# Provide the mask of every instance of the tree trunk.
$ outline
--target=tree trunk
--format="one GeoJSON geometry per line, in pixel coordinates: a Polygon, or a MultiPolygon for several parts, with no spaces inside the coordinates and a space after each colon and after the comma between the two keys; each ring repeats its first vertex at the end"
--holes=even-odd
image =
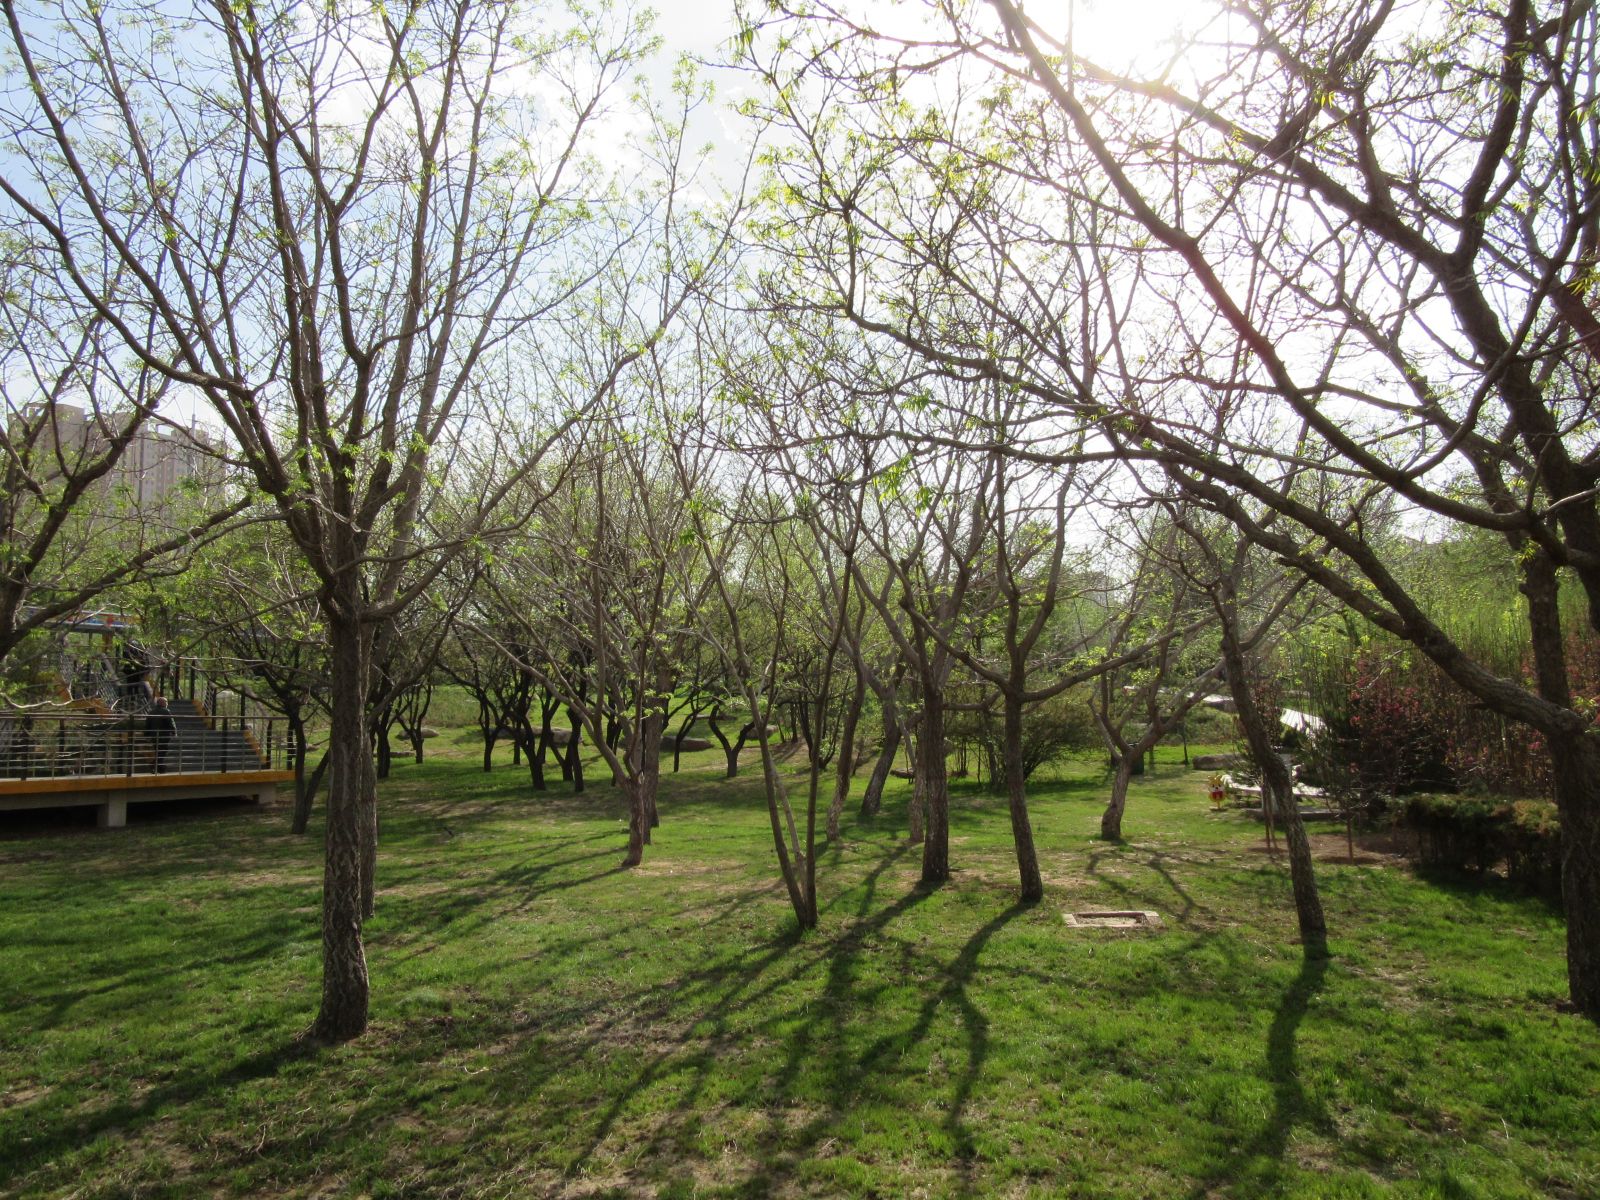
{"type": "Polygon", "coordinates": [[[725,778],[730,779],[737,777],[739,768],[739,755],[754,730],[754,722],[748,722],[742,727],[735,740],[731,743],[720,727],[717,718],[714,716],[708,719],[708,725],[724,752],[726,763],[725,778]]]}
{"type": "Polygon", "coordinates": [[[827,835],[831,843],[841,837],[842,812],[851,788],[856,765],[855,746],[867,684],[865,675],[858,670],[855,692],[843,720],[837,751],[834,793],[827,814],[827,835]]]}
{"type": "Polygon", "coordinates": [[[329,765],[329,755],[325,753],[304,784],[302,789],[298,783],[292,827],[292,832],[302,835],[306,832],[316,797],[329,765]]]}
{"type": "MultiPolygon", "coordinates": [[[[573,781],[573,750],[575,746],[574,736],[577,731],[575,727],[570,733],[566,745],[556,748],[557,759],[560,766],[563,782],[569,782],[573,781]]],[[[577,722],[574,720],[573,724],[576,728],[577,722]]]]}
{"type": "Polygon", "coordinates": [[[1020,698],[1006,696],[1003,729],[1003,753],[1005,781],[1020,879],[1020,899],[1025,903],[1034,903],[1043,898],[1043,885],[1027,807],[1026,786],[1022,746],[1022,704],[1020,698]]]}
{"type": "Polygon", "coordinates": [[[725,778],[734,778],[737,774],[737,756],[730,748],[730,742],[720,726],[718,715],[715,709],[708,717],[708,728],[718,743],[725,756],[726,764],[726,771],[725,778]]]}
{"type": "Polygon", "coordinates": [[[948,842],[948,779],[945,752],[943,696],[925,681],[919,750],[918,776],[922,780],[926,822],[926,835],[923,845],[922,883],[939,884],[948,881],[950,874],[948,842]]]}
{"type": "Polygon", "coordinates": [[[564,765],[564,772],[570,772],[574,795],[584,793],[585,785],[581,753],[582,735],[582,727],[580,719],[575,711],[569,708],[570,731],[566,759],[564,765]]]}
{"type": "Polygon", "coordinates": [[[1230,690],[1247,744],[1261,772],[1264,818],[1269,808],[1278,815],[1288,850],[1292,887],[1304,957],[1311,959],[1328,958],[1326,922],[1320,900],[1309,841],[1294,797],[1290,772],[1272,744],[1270,728],[1249,687],[1249,677],[1236,632],[1229,620],[1223,619],[1222,648],[1230,690]]]}
{"type": "Polygon", "coordinates": [[[532,753],[532,786],[537,792],[546,790],[545,767],[553,746],[553,720],[559,709],[559,701],[547,693],[541,697],[540,706],[541,719],[536,745],[532,753]]]}
{"type": "Polygon", "coordinates": [[[650,831],[660,826],[656,797],[659,790],[661,741],[663,736],[666,719],[664,712],[657,711],[645,717],[640,735],[642,756],[639,766],[639,772],[646,823],[646,843],[651,842],[650,831]]]}
{"type": "Polygon", "coordinates": [[[375,910],[375,876],[378,839],[378,823],[375,768],[371,755],[362,758],[362,786],[360,798],[360,819],[362,831],[361,879],[361,899],[363,920],[372,918],[375,910]]]}
{"type": "Polygon", "coordinates": [[[1112,741],[1114,773],[1112,795],[1102,819],[1100,836],[1107,841],[1122,841],[1122,823],[1132,777],[1145,775],[1146,755],[1152,755],[1165,731],[1164,720],[1153,721],[1142,737],[1132,745],[1123,742],[1119,733],[1112,741]]]}
{"type": "Polygon", "coordinates": [[[307,792],[306,764],[307,746],[304,723],[298,713],[292,713],[287,717],[291,737],[296,745],[293,756],[294,784],[294,807],[292,817],[291,831],[296,834],[304,834],[308,826],[311,809],[311,802],[307,792]]]}
{"type": "Polygon", "coordinates": [[[530,788],[535,791],[541,791],[545,788],[543,756],[538,752],[537,738],[529,716],[529,708],[524,708],[517,721],[514,737],[521,754],[525,758],[530,778],[530,788]]]}
{"type": "Polygon", "coordinates": [[[530,775],[530,786],[533,791],[540,792],[546,790],[545,770],[546,756],[546,734],[542,729],[539,735],[533,735],[530,729],[527,756],[530,775]]]}
{"type": "MultiPolygon", "coordinates": [[[[1600,1021],[1600,740],[1600,732],[1593,731],[1573,736],[1547,736],[1560,825],[1561,891],[1567,926],[1567,964],[1570,999],[1576,1010],[1600,1021]]],[[[1555,567],[1542,552],[1525,557],[1523,591],[1527,597],[1530,632],[1538,688],[1541,698],[1568,708],[1573,707],[1559,607],[1559,586],[1555,567]]]]}
{"type": "Polygon", "coordinates": [[[864,793],[860,812],[862,817],[872,817],[880,811],[882,793],[899,750],[903,734],[899,724],[890,713],[885,712],[884,737],[881,751],[864,793]]]}
{"type": "Polygon", "coordinates": [[[926,792],[924,779],[919,760],[914,767],[912,794],[908,806],[907,816],[908,824],[908,839],[910,844],[919,845],[924,842],[926,835],[926,792]]]}
{"type": "Polygon", "coordinates": [[[323,1040],[343,1041],[363,1033],[368,1019],[369,983],[362,941],[363,784],[371,763],[366,708],[367,671],[363,653],[363,630],[351,621],[329,621],[328,631],[331,665],[330,783],[327,810],[322,932],[323,946],[323,980],[321,1006],[313,1031],[323,1040]]]}
{"type": "Polygon", "coordinates": [[[801,929],[815,928],[817,920],[817,910],[814,896],[807,897],[801,871],[804,865],[791,857],[784,835],[784,814],[779,805],[786,807],[782,783],[771,748],[770,734],[764,730],[755,730],[755,723],[760,717],[760,705],[752,700],[752,711],[757,714],[752,720],[750,727],[756,735],[760,752],[764,788],[776,855],[791,905],[801,929]]]}
{"type": "Polygon", "coordinates": [[[486,774],[492,771],[492,753],[498,737],[498,729],[501,722],[498,716],[494,714],[490,706],[481,693],[478,698],[479,714],[479,724],[483,742],[483,769],[486,774]]]}
{"type": "Polygon", "coordinates": [[[812,727],[810,705],[808,701],[791,706],[791,716],[798,733],[805,743],[808,767],[817,763],[818,749],[812,727]]]}
{"type": "Polygon", "coordinates": [[[1262,769],[1263,786],[1278,814],[1288,851],[1292,886],[1304,955],[1310,959],[1328,958],[1326,923],[1318,890],[1309,840],[1294,797],[1289,771],[1274,752],[1262,769]]]}
{"type": "Polygon", "coordinates": [[[708,728],[718,743],[725,756],[727,768],[725,778],[734,778],[737,773],[737,756],[730,752],[730,744],[728,739],[721,729],[717,712],[713,711],[708,718],[708,728]]]}
{"type": "Polygon", "coordinates": [[[389,739],[389,735],[392,724],[392,715],[386,710],[378,716],[374,745],[376,760],[376,779],[385,780],[389,778],[392,764],[392,750],[389,739]]]}
{"type": "MultiPolygon", "coordinates": [[[[809,774],[805,849],[804,853],[805,883],[804,890],[806,909],[802,925],[813,930],[818,924],[817,890],[816,883],[816,837],[818,802],[820,779],[825,766],[813,752],[809,774]]],[[[820,734],[825,719],[824,710],[827,700],[827,688],[825,684],[816,715],[816,728],[820,734]]],[[[829,658],[831,666],[832,653],[829,658]]]]}
{"type": "Polygon", "coordinates": [[[629,837],[625,857],[621,864],[625,869],[641,865],[644,847],[648,839],[648,821],[643,794],[639,779],[623,776],[620,785],[628,804],[629,820],[629,837]]]}
{"type": "Polygon", "coordinates": [[[1569,739],[1551,739],[1551,751],[1560,823],[1561,887],[1567,923],[1567,962],[1570,997],[1574,1008],[1593,1019],[1600,1020],[1600,746],[1593,732],[1569,739]]]}
{"type": "Polygon", "coordinates": [[[681,764],[682,744],[698,720],[700,715],[698,711],[691,711],[689,715],[679,728],[674,740],[672,773],[679,773],[681,764]]]}
{"type": "Polygon", "coordinates": [[[1142,757],[1127,750],[1115,756],[1111,796],[1101,820],[1101,839],[1116,842],[1122,840],[1122,822],[1134,766],[1142,757]]]}

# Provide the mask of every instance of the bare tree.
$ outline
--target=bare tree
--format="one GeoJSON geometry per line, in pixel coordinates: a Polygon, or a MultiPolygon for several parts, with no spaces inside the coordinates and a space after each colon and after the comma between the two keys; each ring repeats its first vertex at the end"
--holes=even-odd
{"type": "Polygon", "coordinates": [[[441,649],[448,639],[466,597],[462,595],[449,596],[440,577],[425,604],[414,605],[384,626],[382,641],[376,641],[372,656],[373,674],[369,687],[369,726],[374,747],[376,779],[387,778],[391,770],[393,750],[390,734],[396,724],[410,747],[416,763],[424,762],[422,727],[431,701],[441,649]]]}
{"type": "Polygon", "coordinates": [[[440,662],[441,671],[472,697],[477,707],[478,721],[483,747],[482,769],[487,773],[493,769],[493,750],[512,717],[508,715],[517,705],[516,694],[522,695],[521,711],[526,712],[527,675],[516,663],[517,653],[508,654],[501,648],[506,642],[515,645],[515,638],[509,631],[487,636],[480,635],[473,628],[483,620],[481,614],[474,613],[454,628],[450,642],[444,649],[440,662]]]}
{"type": "Polygon", "coordinates": [[[1294,791],[1290,768],[1277,750],[1275,732],[1277,713],[1264,710],[1258,692],[1260,659],[1292,623],[1286,618],[1307,581],[1261,561],[1264,557],[1252,543],[1181,503],[1168,506],[1173,526],[1183,531],[1186,547],[1176,552],[1174,566],[1209,597],[1218,620],[1222,665],[1239,725],[1261,775],[1264,818],[1270,831],[1274,818],[1283,831],[1288,853],[1292,889],[1304,956],[1310,960],[1328,957],[1327,930],[1310,845],[1294,791]]]}
{"type": "MultiPolygon", "coordinates": [[[[674,438],[672,460],[684,494],[697,498],[687,509],[695,547],[722,619],[702,623],[701,634],[720,654],[750,716],[749,724],[760,754],[763,789],[779,871],[799,927],[815,929],[818,919],[815,861],[818,770],[813,764],[803,838],[777,763],[772,734],[782,648],[779,636],[761,637],[784,627],[796,582],[783,563],[783,550],[776,532],[787,516],[764,475],[749,474],[726,494],[716,497],[713,487],[715,449],[674,438]]],[[[717,414],[702,411],[701,422],[717,414]]]]}
{"type": "Polygon", "coordinates": [[[1132,570],[1120,589],[1120,614],[1112,624],[1101,657],[1121,660],[1121,666],[1108,668],[1099,677],[1092,710],[1112,759],[1113,775],[1111,795],[1101,821],[1101,837],[1111,841],[1122,840],[1122,822],[1132,777],[1143,771],[1145,758],[1215,687],[1223,674],[1206,594],[1191,583],[1175,562],[1185,537],[1161,509],[1154,524],[1125,509],[1122,516],[1131,536],[1132,570]]]}
{"type": "Polygon", "coordinates": [[[993,463],[952,454],[928,460],[904,457],[896,464],[902,470],[881,474],[873,445],[862,447],[861,477],[878,478],[876,503],[863,507],[859,516],[861,535],[886,567],[877,586],[859,559],[851,564],[856,581],[891,633],[914,681],[915,713],[910,723],[916,759],[913,806],[926,819],[922,882],[935,885],[949,879],[948,770],[945,725],[948,686],[957,660],[950,647],[962,622],[963,608],[983,539],[982,496],[993,463]]]}
{"type": "Polygon", "coordinates": [[[882,720],[882,735],[873,769],[863,793],[860,811],[863,817],[871,817],[879,813],[882,795],[904,736],[903,724],[899,708],[900,690],[905,677],[905,663],[897,658],[892,668],[886,670],[863,656],[857,660],[857,668],[867,680],[879,704],[882,720]]]}
{"type": "MultiPolygon", "coordinates": [[[[1558,782],[1570,993],[1577,1009],[1600,1014],[1600,740],[1570,692],[1558,581],[1568,571],[1586,600],[1588,625],[1600,629],[1600,469],[1587,429],[1600,377],[1600,327],[1591,287],[1600,235],[1599,125],[1593,119],[1600,17],[1592,5],[1518,1],[1501,7],[1237,4],[1198,10],[1191,28],[1227,21],[1228,33],[1141,75],[1088,60],[1073,43],[1069,11],[1026,12],[1012,0],[980,6],[926,5],[886,29],[840,8],[806,9],[768,41],[754,22],[742,44],[749,64],[773,82],[767,115],[792,135],[778,160],[792,217],[781,227],[810,253],[787,259],[805,303],[907,345],[935,370],[1000,379],[1035,401],[1041,421],[1087,422],[1131,459],[1158,460],[1186,490],[1374,624],[1416,646],[1484,705],[1541,732],[1558,782]],[[1392,499],[1418,513],[1502,535],[1518,557],[1536,672],[1532,686],[1499,675],[1453,639],[1367,533],[1366,514],[1392,499]],[[970,333],[974,309],[1008,332],[1007,355],[970,333]],[[932,104],[882,104],[933,74],[942,83],[932,104]],[[1060,334],[1092,322],[1098,352],[1085,357],[1060,334]]],[[[1038,439],[1011,452],[1046,460],[1059,451],[1038,439]]]]}
{"type": "Polygon", "coordinates": [[[656,795],[667,716],[705,585],[687,566],[696,553],[686,538],[686,505],[669,470],[657,460],[653,437],[617,416],[592,421],[585,450],[538,521],[508,540],[510,552],[499,555],[502,566],[484,570],[484,578],[495,592],[497,620],[515,628],[517,663],[565,703],[580,722],[629,802],[629,838],[623,866],[638,866],[657,822],[656,795]]]}
{"type": "MultiPolygon", "coordinates": [[[[598,374],[600,392],[651,343],[664,312],[643,317],[585,292],[666,210],[607,208],[606,181],[593,177],[583,146],[613,87],[629,75],[646,39],[638,24],[593,9],[525,38],[522,9],[457,2],[380,8],[208,3],[160,13],[101,6],[5,4],[9,46],[28,85],[11,91],[9,151],[0,181],[11,224],[48,249],[63,291],[109,326],[140,362],[205,399],[260,491],[272,500],[315,577],[331,655],[330,785],[323,914],[324,978],[317,1037],[349,1039],[367,1025],[368,981],[361,936],[364,897],[372,895],[377,818],[366,722],[373,639],[429,585],[593,399],[552,391],[512,437],[498,418],[510,396],[527,405],[518,371],[532,334],[579,296],[610,326],[612,371],[598,374]],[[482,489],[444,525],[427,503],[443,443],[474,456],[482,489]],[[536,98],[523,84],[545,78],[536,98]]],[[[547,357],[563,345],[544,335],[547,357]]]]}

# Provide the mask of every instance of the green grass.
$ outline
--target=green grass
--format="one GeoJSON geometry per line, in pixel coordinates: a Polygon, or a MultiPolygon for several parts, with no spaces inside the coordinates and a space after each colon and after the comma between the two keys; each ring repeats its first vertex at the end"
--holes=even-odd
{"type": "Polygon", "coordinates": [[[1564,992],[1561,920],[1542,904],[1489,881],[1422,879],[1397,862],[1320,868],[1337,957],[1321,967],[1301,963],[1283,866],[1259,852],[1259,826],[1206,808],[1201,777],[1170,765],[1134,785],[1123,846],[1094,840],[1105,788],[1096,765],[1080,764],[1034,798],[1048,898],[1034,909],[1017,907],[1004,803],[971,790],[955,797],[951,885],[919,890],[917,851],[904,845],[902,790],[875,824],[851,820],[821,860],[822,929],[797,938],[775,875],[764,810],[751,780],[720,781],[715,753],[687,756],[684,775],[666,778],[660,830],[641,870],[617,870],[625,829],[616,794],[601,782],[583,796],[530,794],[523,771],[475,772],[472,733],[446,731],[424,768],[398,762],[384,790],[378,914],[367,931],[374,1000],[370,1034],[350,1046],[317,1050],[299,1042],[318,999],[320,846],[288,835],[286,807],[142,822],[123,832],[74,831],[0,842],[0,1189],[15,1195],[582,1196],[1588,1197],[1600,1194],[1600,1030],[1556,1008],[1564,992]],[[1068,930],[1061,913],[1093,906],[1154,908],[1166,921],[1158,933],[1068,930]]]}

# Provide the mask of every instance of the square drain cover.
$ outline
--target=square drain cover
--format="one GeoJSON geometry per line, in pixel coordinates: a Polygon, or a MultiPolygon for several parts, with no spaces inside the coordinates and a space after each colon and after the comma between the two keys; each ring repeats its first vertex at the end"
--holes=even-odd
{"type": "Polygon", "coordinates": [[[1063,914],[1067,926],[1077,928],[1152,929],[1161,928],[1162,923],[1159,915],[1153,911],[1139,910],[1109,910],[1105,911],[1088,911],[1063,914]]]}

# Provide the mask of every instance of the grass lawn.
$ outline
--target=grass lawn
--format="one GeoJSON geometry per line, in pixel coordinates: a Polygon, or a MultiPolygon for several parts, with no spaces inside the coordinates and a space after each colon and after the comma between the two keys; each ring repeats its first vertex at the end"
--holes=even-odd
{"type": "Polygon", "coordinates": [[[1004,802],[963,790],[952,814],[953,883],[919,891],[918,852],[903,840],[903,789],[874,824],[853,820],[821,859],[822,929],[795,937],[754,780],[721,781],[713,753],[686,756],[684,774],[664,780],[661,827],[641,869],[616,870],[626,836],[616,792],[530,794],[524,771],[473,769],[474,745],[448,734],[427,766],[400,763],[384,790],[379,902],[367,939],[374,993],[372,1030],[351,1046],[314,1050],[298,1042],[319,998],[320,845],[288,834],[288,806],[139,821],[125,831],[61,830],[0,839],[0,1195],[649,1196],[1600,1197],[1600,1029],[1556,1009],[1565,991],[1560,917],[1494,881],[1424,879],[1396,861],[1320,865],[1336,958],[1307,967],[1297,954],[1285,866],[1261,853],[1259,825],[1207,809],[1203,777],[1172,764],[1134,785],[1123,846],[1094,840],[1106,781],[1088,762],[1038,790],[1033,806],[1049,895],[1036,908],[1017,907],[1004,802]],[[1157,932],[1068,929],[1062,912],[1091,907],[1154,908],[1166,924],[1157,932]]]}

